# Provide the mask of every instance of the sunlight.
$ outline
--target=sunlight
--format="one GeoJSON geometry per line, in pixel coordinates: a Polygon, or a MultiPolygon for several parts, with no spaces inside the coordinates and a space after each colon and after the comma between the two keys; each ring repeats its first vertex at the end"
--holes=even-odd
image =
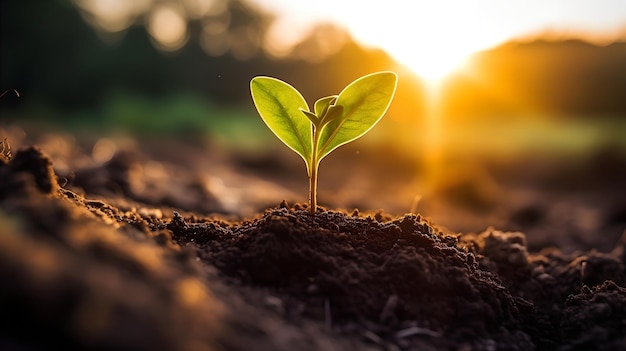
{"type": "Polygon", "coordinates": [[[446,140],[446,133],[443,128],[444,122],[444,115],[442,112],[442,103],[443,91],[440,84],[445,76],[450,71],[441,71],[442,75],[438,76],[424,77],[427,82],[425,92],[426,96],[425,103],[425,112],[424,116],[425,120],[422,133],[423,139],[420,148],[425,167],[424,182],[430,186],[434,186],[441,177],[440,171],[443,171],[442,162],[446,140]]]}
{"type": "Polygon", "coordinates": [[[356,41],[365,46],[382,48],[398,61],[413,70],[430,85],[438,85],[439,81],[462,65],[467,57],[478,50],[489,47],[493,43],[494,35],[481,26],[469,27],[465,25],[471,12],[469,8],[450,12],[450,7],[444,3],[434,2],[430,4],[429,12],[417,11],[406,4],[391,0],[388,8],[382,10],[380,6],[362,6],[355,13],[353,3],[347,2],[335,2],[328,8],[320,5],[317,11],[304,10],[304,5],[278,0],[258,2],[259,4],[278,12],[278,17],[265,41],[266,49],[275,56],[280,57],[287,56],[303,37],[303,33],[308,33],[312,27],[312,23],[323,21],[339,23],[346,28],[356,41]],[[389,9],[397,9],[390,16],[389,9]]]}
{"type": "Polygon", "coordinates": [[[402,6],[401,11],[394,12],[394,16],[386,16],[380,19],[380,25],[372,26],[371,18],[380,17],[379,13],[380,9],[376,7],[370,7],[367,11],[371,13],[366,16],[350,16],[342,20],[354,36],[356,40],[366,45],[381,47],[399,62],[410,68],[430,86],[439,86],[442,79],[463,66],[470,55],[506,39],[497,33],[490,32],[487,27],[478,25],[469,25],[468,22],[477,10],[462,3],[456,6],[456,11],[451,11],[451,5],[446,2],[431,2],[428,8],[428,12],[412,9],[398,3],[394,6],[402,6]]]}
{"type": "Polygon", "coordinates": [[[548,31],[556,35],[582,33],[591,40],[600,36],[605,40],[623,38],[626,19],[626,2],[616,2],[612,0],[602,0],[586,3],[582,1],[558,0],[547,3],[541,0],[507,1],[483,0],[469,1],[449,0],[413,2],[402,0],[387,0],[383,2],[372,0],[364,0],[359,2],[328,0],[307,1],[275,0],[247,0],[268,11],[275,13],[280,24],[264,43],[272,46],[268,51],[278,57],[288,56],[290,50],[316,22],[333,22],[345,27],[356,41],[363,45],[383,49],[396,59],[413,70],[430,85],[436,84],[447,75],[463,65],[467,57],[476,52],[496,46],[509,40],[548,31]]]}
{"type": "Polygon", "coordinates": [[[390,44],[387,50],[396,60],[405,65],[415,72],[431,88],[438,88],[443,82],[447,76],[462,68],[473,51],[467,51],[462,48],[433,43],[433,46],[421,52],[408,48],[404,45],[394,45],[390,44]]]}

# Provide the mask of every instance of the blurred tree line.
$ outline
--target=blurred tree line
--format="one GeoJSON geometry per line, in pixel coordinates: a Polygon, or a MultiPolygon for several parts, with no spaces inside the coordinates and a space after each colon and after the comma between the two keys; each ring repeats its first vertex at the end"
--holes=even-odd
{"type": "MultiPolygon", "coordinates": [[[[0,27],[0,89],[16,88],[23,96],[20,100],[6,95],[0,104],[1,109],[18,109],[32,103],[45,104],[62,111],[97,108],[115,91],[135,93],[157,99],[179,92],[194,94],[221,104],[251,106],[248,87],[250,79],[257,75],[272,75],[288,81],[299,89],[310,100],[336,92],[360,75],[379,70],[391,69],[400,73],[400,85],[390,113],[403,119],[419,120],[425,112],[425,94],[420,80],[408,70],[400,67],[383,51],[361,47],[341,28],[328,24],[322,24],[292,50],[292,54],[277,59],[263,51],[263,38],[274,18],[240,0],[216,0],[229,11],[224,33],[233,36],[245,28],[250,48],[242,54],[235,44],[220,50],[208,44],[219,43],[218,38],[206,38],[209,16],[187,18],[188,34],[185,45],[174,51],[161,51],[147,29],[146,13],[137,13],[123,30],[107,34],[93,24],[93,19],[83,6],[88,0],[10,0],[1,2],[0,27]],[[346,38],[331,51],[323,45],[334,37],[346,38]],[[324,57],[314,57],[315,52],[324,52],[324,57]]],[[[460,73],[452,78],[444,88],[444,112],[450,115],[469,116],[538,113],[573,116],[593,115],[626,116],[626,43],[616,43],[603,47],[577,41],[553,42],[537,41],[528,43],[507,44],[475,55],[473,72],[460,73]]],[[[162,0],[156,3],[180,3],[173,0],[162,0]]]]}
{"type": "MultiPolygon", "coordinates": [[[[122,90],[158,98],[177,91],[192,92],[226,104],[250,103],[249,80],[256,75],[271,75],[285,79],[313,98],[335,92],[357,76],[377,70],[393,68],[394,64],[390,57],[380,50],[366,50],[350,40],[330,56],[311,61],[300,58],[275,59],[256,49],[254,56],[239,58],[232,50],[211,56],[201,46],[202,20],[189,20],[189,41],[181,48],[173,52],[159,51],[140,20],[131,25],[110,42],[102,39],[102,35],[82,18],[80,10],[70,0],[21,0],[1,2],[1,64],[0,88],[16,88],[23,96],[22,103],[35,100],[44,101],[62,109],[71,109],[97,106],[111,91],[122,90]]],[[[232,32],[245,25],[262,36],[272,18],[239,1],[227,1],[231,19],[228,30],[232,32]]],[[[293,50],[313,51],[320,41],[314,33],[293,50]]],[[[321,24],[328,35],[346,35],[339,28],[321,24]]],[[[17,105],[21,101],[11,101],[17,105]]]]}
{"type": "Polygon", "coordinates": [[[457,75],[446,88],[446,113],[450,115],[496,115],[517,113],[526,114],[541,114],[549,116],[577,118],[601,117],[608,118],[626,117],[626,42],[615,42],[605,46],[601,46],[578,40],[548,41],[539,39],[527,42],[511,42],[474,55],[471,74],[457,75]]]}

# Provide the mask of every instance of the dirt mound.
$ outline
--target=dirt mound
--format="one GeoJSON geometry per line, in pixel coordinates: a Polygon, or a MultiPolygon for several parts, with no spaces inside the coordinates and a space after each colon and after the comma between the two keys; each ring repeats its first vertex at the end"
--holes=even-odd
{"type": "Polygon", "coordinates": [[[496,275],[480,268],[474,254],[458,247],[456,238],[438,233],[417,215],[409,215],[391,220],[384,220],[380,214],[371,216],[350,215],[335,211],[324,211],[312,216],[305,210],[281,208],[268,211],[259,219],[239,225],[215,228],[213,223],[186,224],[178,215],[168,226],[178,243],[192,243],[198,247],[200,257],[219,268],[225,274],[238,277],[243,284],[270,287],[284,299],[289,314],[297,313],[341,327],[355,322],[381,338],[398,336],[481,343],[487,343],[488,339],[518,340],[520,329],[515,299],[504,289],[496,275]]]}

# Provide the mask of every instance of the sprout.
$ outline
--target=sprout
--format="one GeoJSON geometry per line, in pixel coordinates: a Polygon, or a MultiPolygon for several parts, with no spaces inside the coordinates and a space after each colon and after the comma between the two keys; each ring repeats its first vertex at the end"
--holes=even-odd
{"type": "Polygon", "coordinates": [[[342,90],[339,95],[331,95],[317,100],[314,105],[314,110],[310,111],[306,101],[296,89],[287,83],[272,77],[258,76],[252,79],[250,84],[252,97],[257,110],[263,120],[272,132],[284,143],[303,158],[306,164],[310,188],[310,212],[315,213],[317,206],[317,176],[320,161],[333,150],[364,135],[383,117],[393,98],[397,83],[397,74],[386,71],[369,74],[354,81],[342,90]]]}

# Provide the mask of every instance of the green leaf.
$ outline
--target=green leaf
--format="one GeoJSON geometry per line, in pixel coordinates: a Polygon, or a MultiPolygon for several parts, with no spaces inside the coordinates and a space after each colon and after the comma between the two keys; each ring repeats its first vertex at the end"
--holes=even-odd
{"type": "Polygon", "coordinates": [[[394,96],[397,84],[397,75],[392,72],[386,71],[366,75],[352,82],[338,95],[335,106],[342,107],[341,115],[328,123],[322,131],[318,148],[319,155],[317,160],[320,160],[338,147],[356,139],[368,132],[383,116],[387,110],[394,96]]]}
{"type": "Polygon", "coordinates": [[[301,109],[299,109],[310,121],[313,125],[317,125],[319,123],[319,119],[317,115],[307,110],[301,109]]]}
{"type": "Polygon", "coordinates": [[[309,111],[306,101],[298,91],[290,85],[282,81],[275,78],[262,76],[257,76],[251,80],[250,85],[252,97],[257,110],[263,120],[272,132],[283,142],[302,157],[305,161],[309,170],[312,151],[312,130],[311,123],[301,110],[305,111],[309,111]]]}
{"type": "Polygon", "coordinates": [[[333,95],[322,98],[321,98],[315,102],[314,106],[314,110],[315,114],[321,118],[323,118],[325,115],[330,105],[336,101],[337,95],[333,95]]]}
{"type": "Polygon", "coordinates": [[[328,109],[323,118],[319,121],[319,126],[322,127],[329,123],[335,119],[341,116],[343,110],[342,106],[335,105],[331,105],[328,109]]]}

